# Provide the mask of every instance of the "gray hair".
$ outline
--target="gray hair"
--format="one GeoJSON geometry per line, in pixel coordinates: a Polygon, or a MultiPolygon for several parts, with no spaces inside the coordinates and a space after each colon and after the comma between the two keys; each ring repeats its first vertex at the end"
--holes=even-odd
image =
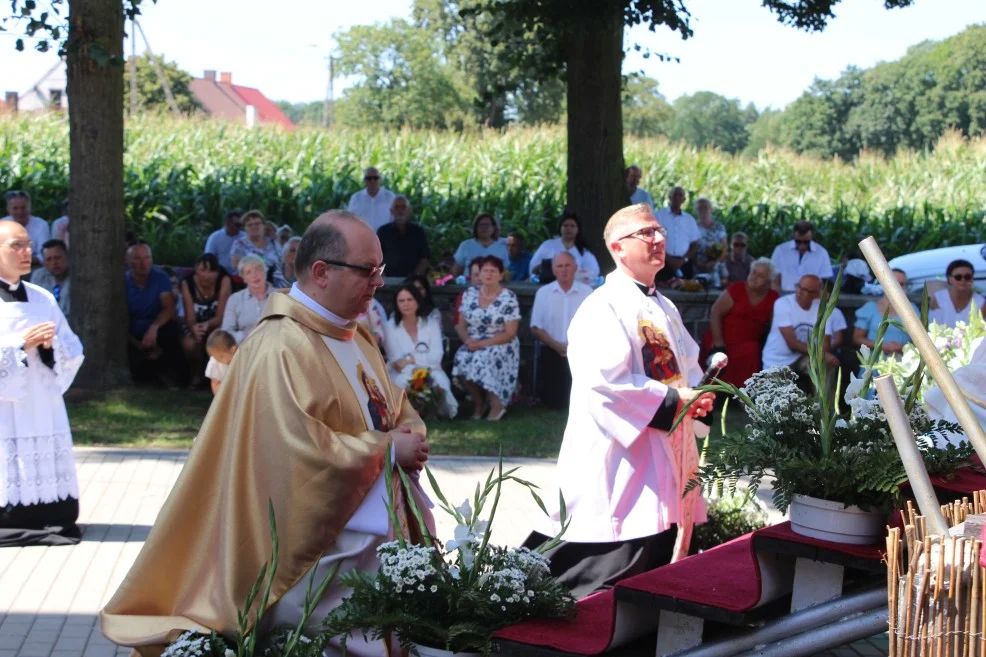
{"type": "Polygon", "coordinates": [[[770,277],[773,277],[776,273],[776,265],[770,258],[766,257],[758,257],[751,265],[751,270],[759,266],[764,266],[768,268],[770,273],[770,277]]]}
{"type": "Polygon", "coordinates": [[[242,257],[237,264],[237,271],[242,277],[246,269],[252,266],[259,266],[262,270],[266,271],[265,261],[257,255],[249,254],[242,257]]]}
{"type": "Polygon", "coordinates": [[[141,240],[129,245],[125,253],[126,257],[130,257],[134,249],[138,247],[144,247],[148,250],[148,254],[153,257],[151,246],[146,242],[141,240]]]}
{"type": "Polygon", "coordinates": [[[707,204],[710,208],[714,208],[712,202],[706,196],[702,196],[694,201],[694,206],[696,207],[701,204],[707,204]]]}
{"type": "Polygon", "coordinates": [[[730,239],[730,241],[731,241],[737,238],[741,238],[748,241],[748,237],[746,233],[741,231],[738,231],[733,233],[730,239]]]}
{"type": "MultiPolygon", "coordinates": [[[[295,267],[298,278],[304,280],[309,276],[311,266],[317,261],[345,261],[348,248],[344,234],[333,222],[315,222],[304,233],[296,256],[295,267]]],[[[354,221],[365,224],[357,215],[346,210],[333,210],[326,213],[322,217],[328,216],[336,220],[354,221]]]]}
{"type": "Polygon", "coordinates": [[[396,194],[391,204],[391,209],[398,200],[402,200],[407,203],[409,208],[412,206],[408,198],[403,194],[396,194]]]}
{"type": "Polygon", "coordinates": [[[285,251],[287,251],[289,247],[292,243],[299,243],[303,240],[301,236],[291,236],[285,243],[283,249],[285,251]]]}

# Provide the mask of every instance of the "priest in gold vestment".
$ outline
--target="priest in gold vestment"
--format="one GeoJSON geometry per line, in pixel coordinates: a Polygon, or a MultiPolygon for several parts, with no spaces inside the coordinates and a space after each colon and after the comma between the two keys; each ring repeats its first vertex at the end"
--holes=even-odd
{"type": "MultiPolygon", "coordinates": [[[[384,472],[387,453],[408,472],[420,470],[429,455],[424,426],[399,388],[392,385],[374,338],[353,320],[369,306],[376,289],[383,284],[380,245],[374,233],[354,215],[338,210],[319,217],[305,233],[297,253],[298,284],[271,296],[258,326],[239,348],[178,480],[127,577],[101,613],[101,631],[114,643],[135,647],[144,657],[156,655],[182,632],[193,629],[234,635],[238,611],[271,551],[267,501],[273,503],[280,547],[279,560],[268,608],[262,612],[262,628],[298,622],[312,569],[317,583],[340,560],[340,571],[377,568],[375,548],[399,532],[414,535],[419,530],[406,515],[399,484],[394,487],[400,527],[392,527],[385,507],[386,477],[396,478],[396,472],[384,472]]],[[[327,589],[311,621],[315,626],[348,592],[333,584],[327,589]]],[[[360,637],[349,642],[350,654],[385,655],[388,649],[382,642],[366,643],[360,637]]],[[[427,504],[419,501],[428,524],[427,504]]]]}

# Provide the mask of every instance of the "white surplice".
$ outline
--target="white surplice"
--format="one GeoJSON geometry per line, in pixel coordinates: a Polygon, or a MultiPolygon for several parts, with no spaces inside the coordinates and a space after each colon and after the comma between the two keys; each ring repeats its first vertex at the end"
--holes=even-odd
{"type": "Polygon", "coordinates": [[[51,503],[80,496],[72,448],[71,432],[63,395],[71,384],[84,359],[82,345],[70,327],[52,294],[38,286],[21,281],[27,292],[28,302],[0,302],[0,506],[51,503]],[[43,363],[37,348],[24,352],[24,335],[27,330],[44,322],[54,322],[57,331],[53,340],[54,367],[50,368],[43,363]]]}
{"type": "MultiPolygon", "coordinates": [[[[671,387],[695,386],[703,374],[697,362],[699,347],[685,329],[675,305],[659,294],[647,297],[628,276],[617,270],[581,304],[568,330],[568,354],[573,380],[569,417],[557,465],[556,480],[565,497],[570,526],[563,539],[570,542],[614,542],[655,535],[680,522],[680,483],[669,433],[648,426],[671,387]],[[645,352],[653,366],[645,367],[645,352]],[[645,340],[645,335],[652,338],[650,347],[645,340]]],[[[681,445],[694,440],[689,419],[674,432],[681,445]]],[[[699,496],[688,515],[695,522],[705,521],[705,505],[699,496]]],[[[552,534],[560,531],[557,512],[552,519],[552,534]]]]}

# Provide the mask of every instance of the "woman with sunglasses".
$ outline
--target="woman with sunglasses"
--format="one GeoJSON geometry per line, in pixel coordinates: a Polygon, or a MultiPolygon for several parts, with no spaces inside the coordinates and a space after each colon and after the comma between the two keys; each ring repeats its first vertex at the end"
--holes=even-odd
{"type": "Polygon", "coordinates": [[[973,289],[974,272],[974,266],[966,260],[955,260],[950,263],[946,270],[946,276],[949,286],[934,293],[930,300],[930,319],[940,324],[953,327],[960,321],[968,323],[973,301],[978,312],[983,313],[984,296],[973,289]]]}
{"type": "Polygon", "coordinates": [[[458,405],[452,392],[449,378],[442,369],[444,346],[440,317],[429,314],[429,308],[417,287],[409,282],[399,287],[394,297],[394,312],[390,320],[385,323],[385,347],[391,379],[396,386],[405,389],[417,369],[428,368],[434,384],[444,392],[438,411],[441,416],[451,419],[457,415],[458,405]]]}

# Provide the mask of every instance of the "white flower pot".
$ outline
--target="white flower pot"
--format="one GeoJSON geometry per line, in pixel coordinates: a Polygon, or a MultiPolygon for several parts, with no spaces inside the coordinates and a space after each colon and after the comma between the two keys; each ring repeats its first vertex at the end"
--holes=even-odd
{"type": "Polygon", "coordinates": [[[469,652],[454,652],[422,645],[416,643],[412,645],[420,657],[481,657],[481,653],[469,652]]]}
{"type": "Polygon", "coordinates": [[[793,495],[789,510],[792,531],[799,534],[833,542],[852,544],[868,544],[880,542],[886,532],[886,516],[878,510],[865,511],[856,506],[845,507],[842,503],[801,495],[793,495]]]}

